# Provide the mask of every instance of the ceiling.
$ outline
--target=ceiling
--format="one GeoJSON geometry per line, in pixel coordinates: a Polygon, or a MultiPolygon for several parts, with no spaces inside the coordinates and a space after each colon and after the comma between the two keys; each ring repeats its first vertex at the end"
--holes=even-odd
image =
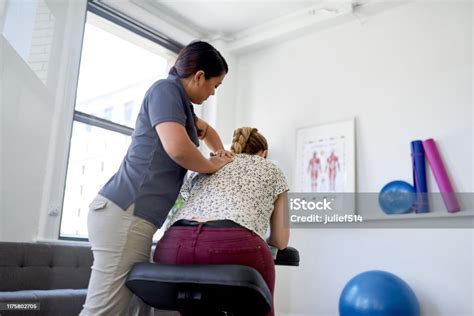
{"type": "Polygon", "coordinates": [[[321,0],[279,0],[281,1],[259,0],[255,1],[243,0],[238,1],[234,0],[207,1],[199,0],[180,0],[176,1],[164,0],[146,0],[160,11],[177,21],[192,27],[196,31],[201,34],[210,37],[214,35],[219,35],[223,37],[233,37],[233,35],[246,29],[252,28],[281,17],[318,4],[322,2],[321,0]]]}
{"type": "Polygon", "coordinates": [[[238,54],[243,53],[299,36],[310,31],[321,30],[353,20],[357,20],[361,23],[370,16],[404,3],[416,0],[255,0],[104,0],[95,0],[108,6],[184,45],[195,39],[207,40],[212,42],[219,41],[224,43],[229,51],[238,54]]]}

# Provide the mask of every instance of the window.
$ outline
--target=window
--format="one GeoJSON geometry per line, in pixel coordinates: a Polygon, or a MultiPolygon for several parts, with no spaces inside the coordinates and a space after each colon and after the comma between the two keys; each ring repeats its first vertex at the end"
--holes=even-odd
{"type": "Polygon", "coordinates": [[[133,101],[128,101],[130,102],[126,102],[123,106],[123,119],[126,124],[131,124],[133,111],[133,101]]]}
{"type": "Polygon", "coordinates": [[[113,117],[113,109],[114,111],[113,107],[108,107],[104,109],[104,112],[103,117],[107,120],[112,121],[113,117]]]}
{"type": "Polygon", "coordinates": [[[60,239],[87,239],[87,214],[88,206],[99,190],[118,169],[131,141],[130,135],[133,131],[136,117],[146,90],[158,79],[165,78],[170,67],[173,64],[180,47],[176,47],[173,51],[158,41],[151,40],[150,31],[122,17],[118,18],[99,4],[92,2],[89,7],[85,29],[72,133],[60,231],[60,239]]]}

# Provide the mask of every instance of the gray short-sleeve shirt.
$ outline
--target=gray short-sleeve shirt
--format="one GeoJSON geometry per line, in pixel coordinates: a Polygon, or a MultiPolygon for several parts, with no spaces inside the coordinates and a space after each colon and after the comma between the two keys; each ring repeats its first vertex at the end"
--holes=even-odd
{"type": "Polygon", "coordinates": [[[99,193],[112,201],[125,210],[133,203],[135,203],[134,214],[149,221],[159,228],[164,222],[178,195],[182,182],[187,170],[180,166],[170,158],[164,149],[155,129],[156,125],[163,122],[176,122],[184,126],[190,138],[199,147],[199,141],[194,122],[195,115],[191,104],[188,100],[181,82],[178,77],[171,75],[166,79],[160,80],[154,83],[146,93],[137,119],[130,146],[117,173],[103,186],[99,193]]]}

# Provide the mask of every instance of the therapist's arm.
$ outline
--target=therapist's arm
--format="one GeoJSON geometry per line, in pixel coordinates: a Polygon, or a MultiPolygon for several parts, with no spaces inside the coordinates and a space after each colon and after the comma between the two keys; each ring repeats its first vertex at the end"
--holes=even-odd
{"type": "Polygon", "coordinates": [[[270,221],[270,236],[267,241],[267,243],[279,249],[284,249],[288,246],[289,238],[289,228],[285,227],[285,219],[287,206],[287,202],[288,198],[286,192],[280,194],[274,203],[274,209],[270,221]]]}
{"type": "Polygon", "coordinates": [[[204,142],[211,152],[216,152],[219,150],[224,150],[224,146],[222,142],[220,137],[215,129],[206,122],[203,120],[199,118],[197,118],[197,120],[196,124],[199,129],[202,130],[202,133],[199,137],[200,139],[204,141],[204,142]]]}
{"type": "Polygon", "coordinates": [[[179,165],[186,169],[202,173],[214,173],[226,164],[232,161],[232,158],[224,157],[214,157],[207,159],[200,153],[196,146],[189,137],[183,125],[175,122],[163,122],[155,126],[155,129],[160,139],[167,154],[179,165]]]}

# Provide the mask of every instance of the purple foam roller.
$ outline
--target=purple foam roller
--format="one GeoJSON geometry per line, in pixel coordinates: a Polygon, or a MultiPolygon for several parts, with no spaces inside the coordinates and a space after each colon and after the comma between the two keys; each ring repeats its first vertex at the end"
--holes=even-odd
{"type": "Polygon", "coordinates": [[[428,139],[423,142],[423,146],[425,153],[425,155],[432,170],[437,183],[444,202],[448,212],[456,212],[460,210],[460,207],[450,181],[443,163],[438,150],[436,144],[433,139],[428,139]]]}

